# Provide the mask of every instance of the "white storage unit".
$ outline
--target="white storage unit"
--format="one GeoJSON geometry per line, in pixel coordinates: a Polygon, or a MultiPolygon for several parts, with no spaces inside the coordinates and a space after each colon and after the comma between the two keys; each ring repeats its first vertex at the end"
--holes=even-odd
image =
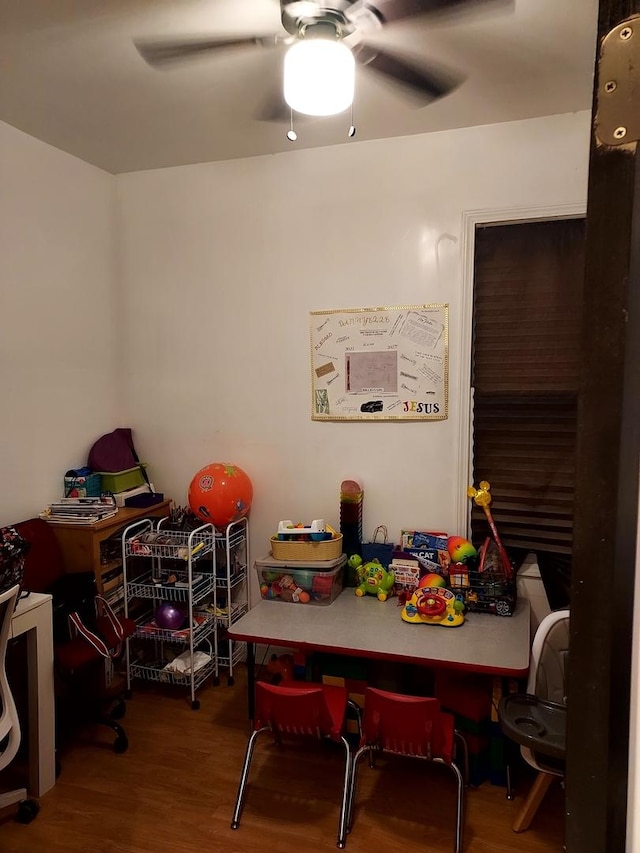
{"type": "Polygon", "coordinates": [[[216,589],[216,538],[214,525],[204,524],[192,531],[165,530],[167,519],[161,519],[155,528],[153,521],[147,519],[126,527],[122,537],[123,570],[125,594],[125,614],[136,621],[136,633],[126,642],[126,663],[127,688],[130,693],[132,680],[138,678],[189,687],[193,710],[200,708],[195,692],[210,677],[218,682],[218,667],[216,589]],[[186,617],[184,626],[172,628],[158,626],[154,621],[157,608],[163,602],[168,602],[181,610],[186,617]]]}
{"type": "Polygon", "coordinates": [[[227,682],[231,687],[234,683],[234,666],[246,658],[246,644],[232,640],[226,634],[226,629],[248,611],[248,567],[249,563],[248,544],[248,520],[244,518],[229,524],[222,535],[216,536],[216,559],[216,614],[218,622],[217,650],[218,654],[218,668],[227,670],[227,682]]]}

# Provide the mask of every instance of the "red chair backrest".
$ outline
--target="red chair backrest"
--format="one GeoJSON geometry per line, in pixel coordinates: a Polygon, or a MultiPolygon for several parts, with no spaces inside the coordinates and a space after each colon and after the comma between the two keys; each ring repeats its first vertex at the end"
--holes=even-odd
{"type": "Polygon", "coordinates": [[[256,681],[255,690],[255,729],[270,725],[274,733],[302,736],[339,738],[341,733],[334,730],[323,691],[321,686],[284,687],[256,681]]]}
{"type": "Polygon", "coordinates": [[[416,697],[393,693],[373,688],[367,688],[365,694],[365,707],[363,720],[361,745],[377,745],[383,750],[406,755],[424,757],[429,759],[440,758],[449,764],[452,760],[454,737],[454,721],[451,715],[441,711],[439,699],[427,697],[416,697]]]}
{"type": "Polygon", "coordinates": [[[25,559],[25,568],[23,584],[23,589],[27,591],[36,592],[48,591],[56,580],[66,573],[62,553],[56,537],[50,525],[41,518],[32,518],[13,525],[22,537],[31,545],[25,559]]]}

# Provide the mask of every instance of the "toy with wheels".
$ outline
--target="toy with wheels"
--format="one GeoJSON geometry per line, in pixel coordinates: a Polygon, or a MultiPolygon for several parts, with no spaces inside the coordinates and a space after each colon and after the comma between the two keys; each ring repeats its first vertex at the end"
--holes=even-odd
{"type": "Polygon", "coordinates": [[[386,570],[376,558],[357,567],[359,584],[355,590],[355,595],[361,597],[367,594],[376,595],[380,601],[386,601],[392,590],[394,585],[394,573],[386,570]]]}
{"type": "Polygon", "coordinates": [[[436,587],[423,587],[416,590],[402,609],[401,615],[402,621],[417,624],[439,625],[445,627],[456,627],[464,623],[463,604],[459,601],[451,590],[440,586],[436,587]]]}
{"type": "Polygon", "coordinates": [[[253,489],[251,481],[245,472],[238,466],[227,463],[212,463],[199,470],[194,476],[188,489],[188,499],[191,510],[201,520],[212,524],[222,532],[230,523],[238,521],[247,515],[250,509],[253,495],[253,489]]]}

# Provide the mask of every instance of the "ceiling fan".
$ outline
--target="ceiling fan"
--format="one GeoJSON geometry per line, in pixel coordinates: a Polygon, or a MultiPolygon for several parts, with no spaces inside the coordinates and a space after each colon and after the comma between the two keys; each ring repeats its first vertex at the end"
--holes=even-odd
{"type": "MultiPolygon", "coordinates": [[[[194,57],[236,48],[285,48],[283,88],[270,108],[262,111],[260,119],[268,120],[288,118],[292,110],[309,115],[331,115],[347,109],[352,104],[355,63],[381,75],[416,96],[425,104],[447,95],[463,81],[461,75],[455,76],[427,63],[421,63],[366,41],[392,23],[418,16],[467,13],[477,6],[496,5],[496,0],[279,0],[283,32],[261,35],[215,36],[176,40],[136,40],[135,45],[143,59],[154,68],[163,68],[194,57]],[[329,54],[322,60],[324,64],[310,68],[307,54],[329,54]]],[[[497,0],[500,6],[513,5],[513,0],[497,0]]]]}

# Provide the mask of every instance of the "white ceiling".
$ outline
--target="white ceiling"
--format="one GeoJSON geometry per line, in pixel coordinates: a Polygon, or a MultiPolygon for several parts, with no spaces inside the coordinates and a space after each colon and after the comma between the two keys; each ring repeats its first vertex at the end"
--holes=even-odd
{"type": "MultiPolygon", "coordinates": [[[[114,173],[258,155],[348,142],[349,113],[325,119],[299,120],[297,143],[286,140],[287,124],[259,121],[255,117],[268,93],[277,87],[282,52],[276,49],[242,48],[194,59],[167,70],[154,70],[142,61],[132,42],[136,38],[283,33],[277,0],[0,0],[0,119],[48,143],[114,173]]],[[[420,109],[399,90],[364,68],[358,68],[355,108],[356,140],[370,140],[582,110],[591,108],[598,0],[515,0],[515,10],[507,13],[499,6],[446,19],[414,19],[387,26],[375,42],[466,75],[463,84],[449,96],[420,109]]]]}

